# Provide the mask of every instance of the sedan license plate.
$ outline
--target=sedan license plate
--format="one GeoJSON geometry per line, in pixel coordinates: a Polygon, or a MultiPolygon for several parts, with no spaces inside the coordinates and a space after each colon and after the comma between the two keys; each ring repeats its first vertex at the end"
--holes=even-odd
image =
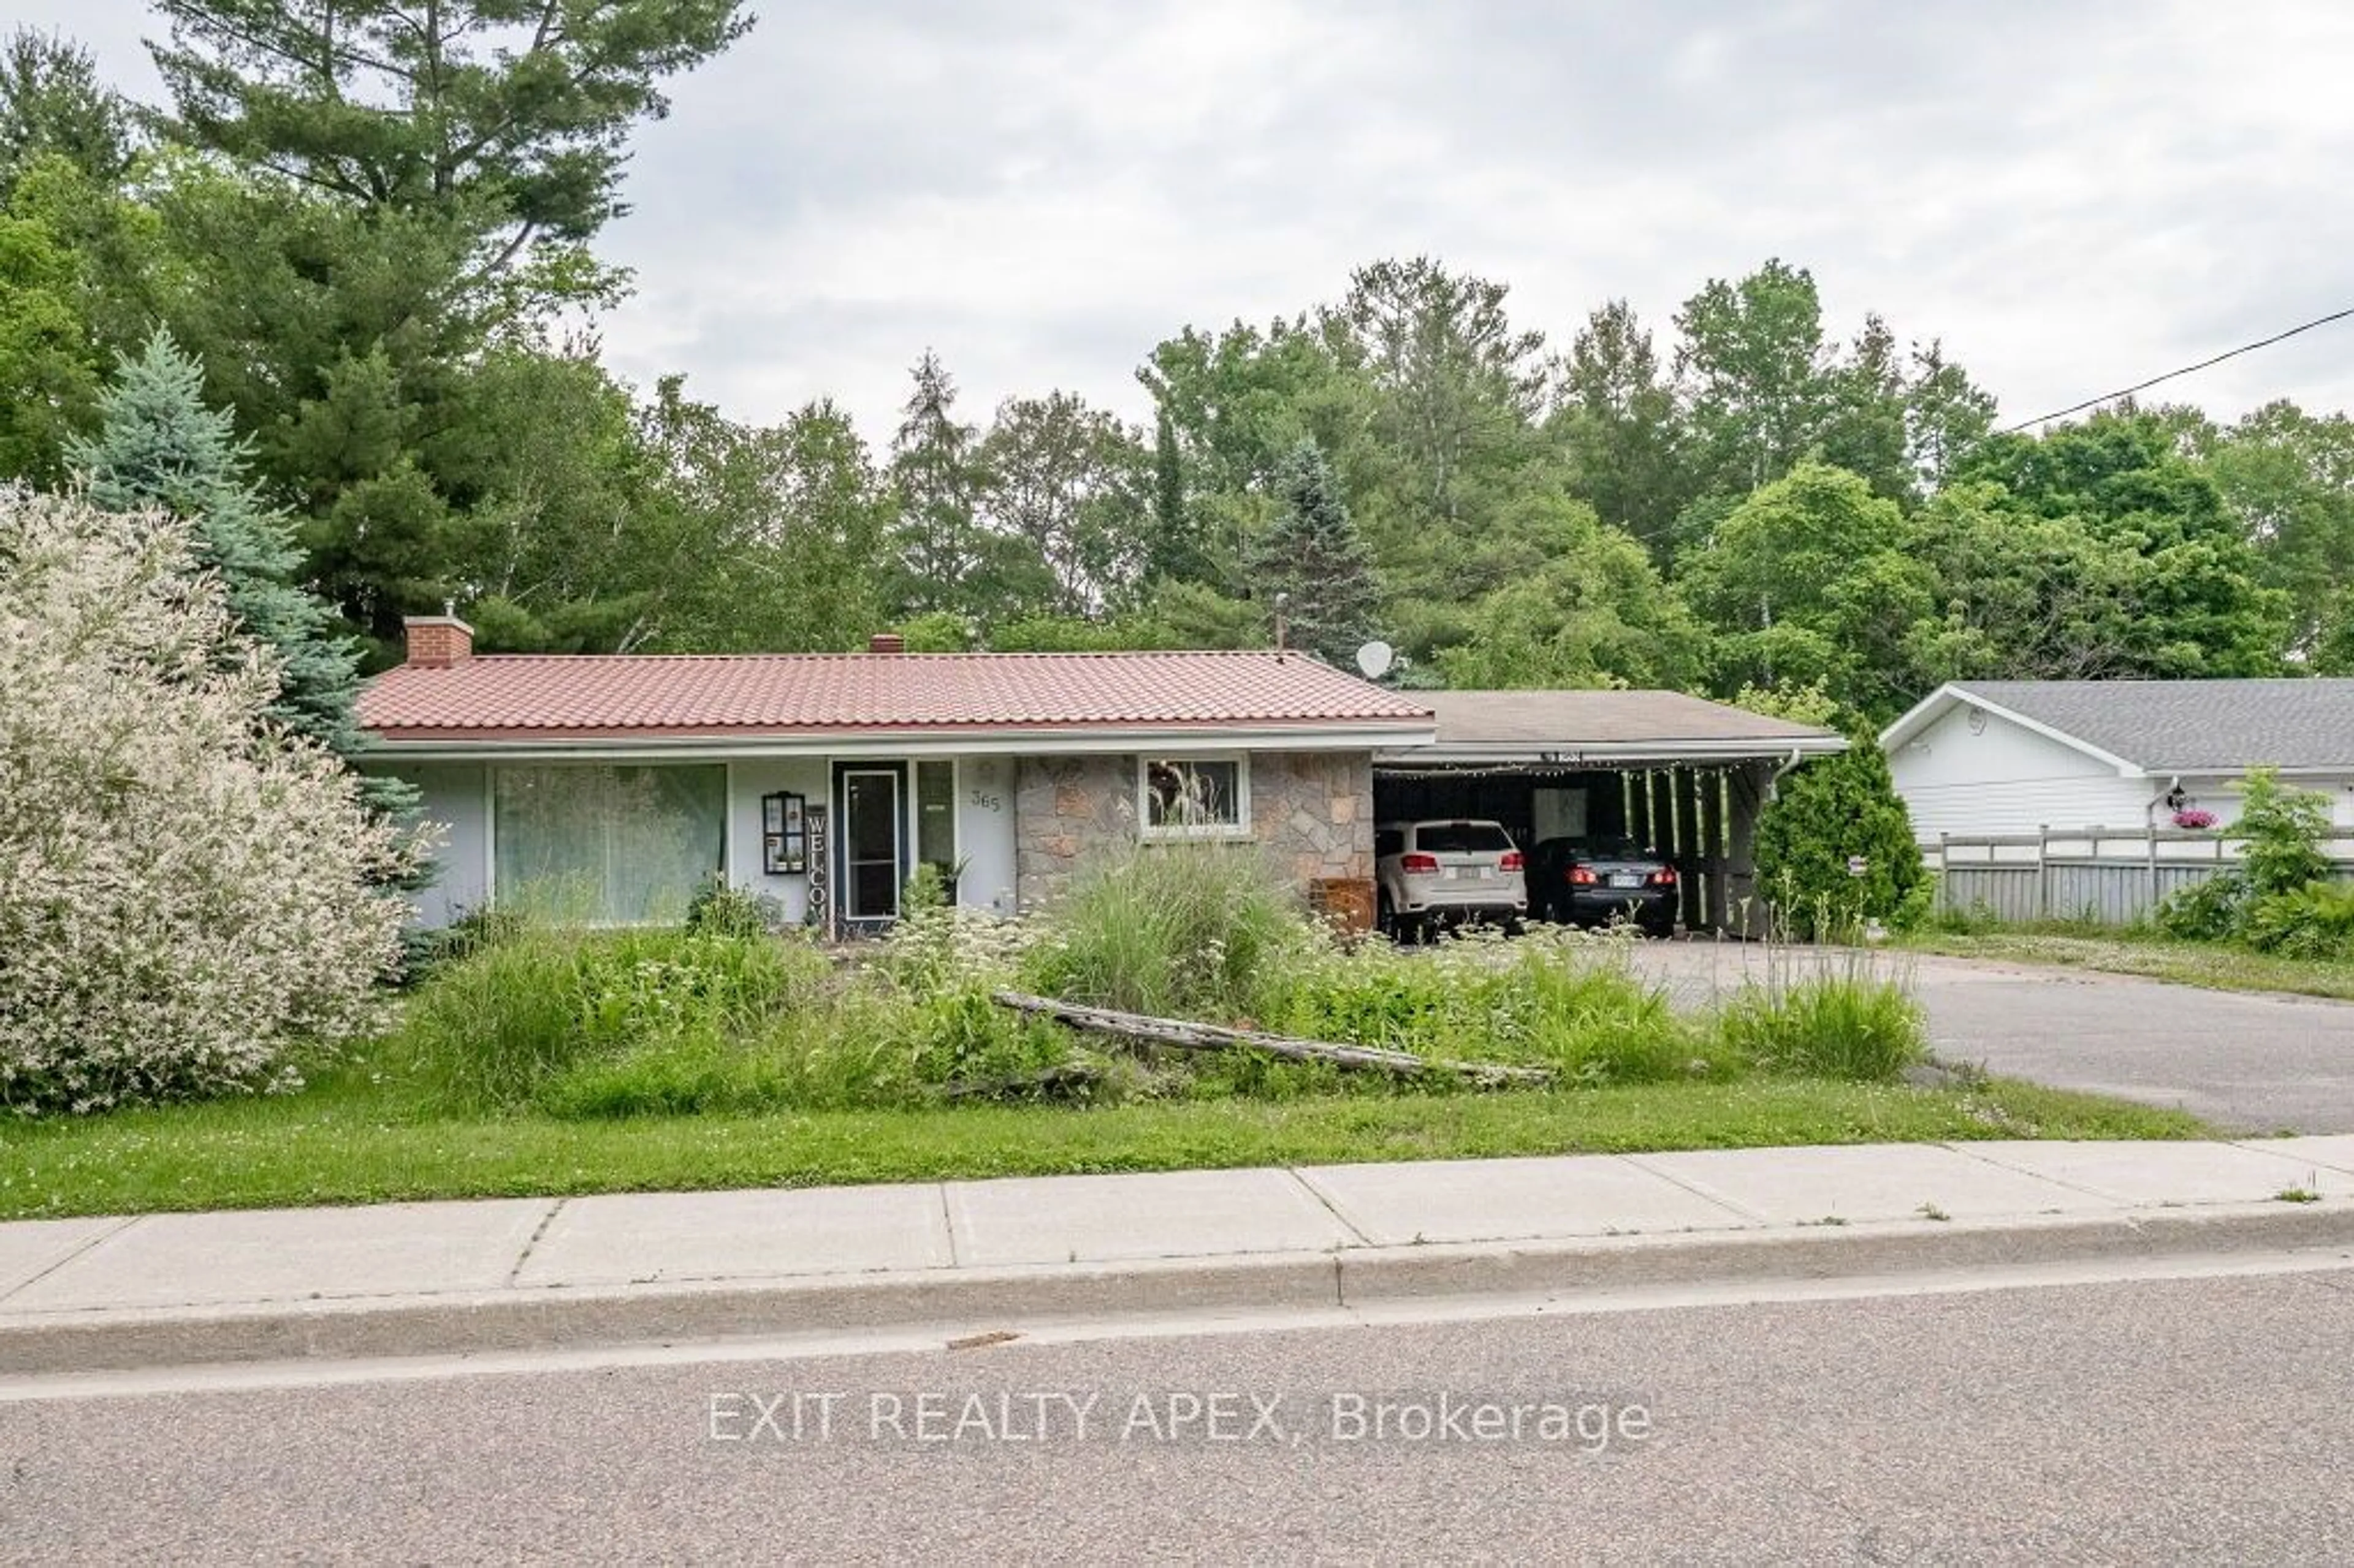
{"type": "Polygon", "coordinates": [[[1617,889],[1635,888],[1641,886],[1641,878],[1636,874],[1612,874],[1608,879],[1608,886],[1617,889]]]}

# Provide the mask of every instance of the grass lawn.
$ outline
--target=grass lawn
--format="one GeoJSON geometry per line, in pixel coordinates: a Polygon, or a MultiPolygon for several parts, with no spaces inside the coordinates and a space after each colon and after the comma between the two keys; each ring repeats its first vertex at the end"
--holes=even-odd
{"type": "Polygon", "coordinates": [[[530,1114],[451,1119],[349,1071],[293,1096],[125,1112],[88,1119],[0,1126],[0,1218],[491,1196],[870,1182],[947,1178],[1699,1148],[1997,1138],[2188,1138],[2209,1130],[2186,1115],[1999,1080],[1943,1089],[1791,1078],[1484,1094],[1338,1094],[1278,1100],[1158,1100],[1083,1108],[1013,1106],[560,1121],[530,1114]]]}
{"type": "Polygon", "coordinates": [[[1926,932],[1905,938],[1905,946],[1916,950],[1957,957],[2068,966],[2139,976],[2211,989],[2289,993],[2354,1001],[2354,962],[2284,958],[2224,944],[2183,941],[2147,931],[2084,932],[2020,928],[1966,934],[1926,932]]]}

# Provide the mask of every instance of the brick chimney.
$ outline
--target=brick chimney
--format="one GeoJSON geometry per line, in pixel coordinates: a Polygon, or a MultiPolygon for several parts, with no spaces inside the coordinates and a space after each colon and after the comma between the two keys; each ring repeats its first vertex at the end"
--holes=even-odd
{"type": "Polygon", "coordinates": [[[420,668],[447,669],[466,662],[472,656],[473,628],[453,614],[404,617],[405,663],[420,668]]]}
{"type": "Polygon", "coordinates": [[[900,654],[906,652],[905,639],[901,634],[895,632],[879,632],[870,635],[869,652],[878,654],[900,654]]]}

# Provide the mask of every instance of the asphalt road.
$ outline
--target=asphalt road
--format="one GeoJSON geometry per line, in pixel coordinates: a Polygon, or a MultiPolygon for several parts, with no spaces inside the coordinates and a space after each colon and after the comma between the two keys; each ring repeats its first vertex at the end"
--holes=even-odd
{"type": "MultiPolygon", "coordinates": [[[[1926,1007],[1935,1050],[1945,1060],[1978,1064],[2001,1075],[2186,1109],[2231,1132],[2354,1132],[2354,1004],[2296,997],[2211,991],[2126,976],[1910,954],[1871,958],[1880,969],[1909,977],[1926,1007]]],[[[1636,949],[1639,965],[1688,995],[1737,984],[1769,963],[1847,965],[1850,956],[1769,958],[1759,944],[1644,943],[1636,949]]]]}
{"type": "Polygon", "coordinates": [[[2354,1547],[2354,1270],[2321,1272],[1054,1343],[781,1361],[731,1361],[0,1404],[0,1558],[19,1562],[482,1561],[1311,1561],[2055,1562],[2348,1563],[2354,1547]],[[1479,1406],[1564,1411],[1558,1432],[1529,1414],[1516,1440],[1479,1406]],[[1224,1441],[1206,1436],[1217,1394],[1232,1396],[1224,1441]],[[834,1395],[831,1432],[819,1435],[817,1395],[834,1395]],[[1064,1399],[1096,1402],[1084,1435],[1064,1399]]]}

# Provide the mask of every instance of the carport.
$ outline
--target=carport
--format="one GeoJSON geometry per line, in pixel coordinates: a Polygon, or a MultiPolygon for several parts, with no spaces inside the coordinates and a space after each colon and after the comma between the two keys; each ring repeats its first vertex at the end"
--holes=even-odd
{"type": "Polygon", "coordinates": [[[1801,759],[1844,750],[1846,742],[1835,733],[1668,691],[1532,691],[1416,692],[1437,715],[1436,743],[1374,754],[1374,799],[1377,821],[1469,817],[1498,821],[1525,850],[1546,838],[1624,835],[1669,858],[1681,873],[1682,922],[1688,928],[1740,931],[1754,920],[1755,824],[1779,775],[1801,759]]]}

